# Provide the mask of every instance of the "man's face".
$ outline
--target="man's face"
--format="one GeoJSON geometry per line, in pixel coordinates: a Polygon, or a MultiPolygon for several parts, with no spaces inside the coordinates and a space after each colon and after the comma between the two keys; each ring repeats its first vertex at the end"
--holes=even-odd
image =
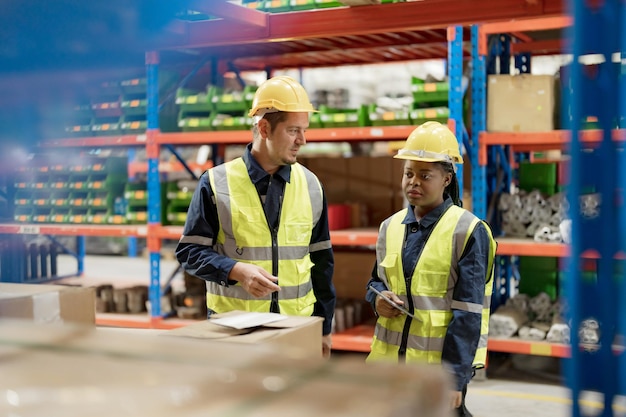
{"type": "Polygon", "coordinates": [[[278,123],[270,129],[267,129],[267,146],[269,157],[274,164],[279,165],[285,165],[297,163],[297,154],[301,146],[306,145],[305,132],[309,125],[309,114],[305,112],[293,113],[290,112],[284,121],[278,123]]]}

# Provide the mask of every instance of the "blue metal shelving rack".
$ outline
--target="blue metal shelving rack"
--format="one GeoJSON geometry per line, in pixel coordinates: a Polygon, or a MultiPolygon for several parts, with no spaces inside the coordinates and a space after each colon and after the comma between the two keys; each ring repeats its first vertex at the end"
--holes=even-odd
{"type": "Polygon", "coordinates": [[[572,416],[577,417],[583,415],[579,401],[582,391],[591,390],[601,392],[604,397],[604,407],[599,416],[614,416],[613,404],[616,394],[625,392],[626,373],[624,361],[625,307],[624,261],[616,259],[616,254],[625,247],[626,213],[623,200],[624,166],[626,159],[613,138],[613,131],[624,112],[625,101],[624,86],[619,84],[622,64],[613,62],[613,55],[624,51],[624,34],[622,30],[626,14],[626,4],[616,0],[597,2],[576,0],[571,3],[574,24],[570,32],[573,45],[573,59],[571,67],[571,85],[563,113],[571,112],[571,119],[565,121],[571,131],[571,171],[569,189],[569,200],[574,201],[587,194],[594,194],[600,198],[599,212],[590,216],[573,203],[570,212],[572,223],[571,255],[568,259],[565,293],[569,305],[572,346],[581,346],[580,350],[572,348],[571,359],[566,362],[567,383],[572,393],[572,416]],[[597,116],[602,142],[592,151],[583,148],[578,136],[584,117],[597,116]],[[599,324],[599,343],[590,343],[579,331],[591,318],[599,324]],[[602,62],[592,66],[585,66],[580,59],[589,54],[597,54],[602,62]],[[593,261],[585,261],[588,267],[581,267],[585,251],[594,251],[599,257],[593,261]],[[620,234],[613,232],[618,221],[620,234]]]}
{"type": "MultiPolygon", "coordinates": [[[[450,112],[450,119],[453,125],[455,135],[460,145],[467,147],[463,142],[465,128],[463,114],[463,104],[464,92],[462,80],[463,74],[463,26],[453,26],[448,28],[447,36],[448,40],[448,73],[449,83],[448,104],[450,112]]],[[[462,166],[457,166],[461,174],[457,176],[460,194],[463,190],[463,183],[462,166]]]]}
{"type": "MultiPolygon", "coordinates": [[[[147,87],[147,147],[148,167],[147,180],[148,202],[148,230],[153,226],[159,226],[161,222],[161,206],[160,191],[161,187],[159,169],[159,158],[160,148],[155,138],[159,131],[159,103],[158,76],[159,54],[155,52],[146,52],[147,87]]],[[[149,291],[150,313],[153,318],[161,316],[160,254],[161,240],[149,232],[147,245],[149,253],[150,269],[150,282],[149,291]]]]}

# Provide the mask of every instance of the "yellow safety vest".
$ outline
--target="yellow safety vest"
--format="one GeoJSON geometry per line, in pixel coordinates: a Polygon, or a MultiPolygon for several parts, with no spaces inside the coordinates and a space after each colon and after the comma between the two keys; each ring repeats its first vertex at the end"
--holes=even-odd
{"type": "MultiPolygon", "coordinates": [[[[261,200],[255,187],[250,178],[244,160],[239,158],[209,170],[209,178],[215,197],[220,226],[214,250],[237,261],[258,265],[271,273],[274,265],[278,265],[278,283],[282,289],[278,293],[280,312],[287,315],[312,316],[316,298],[313,291],[310,272],[312,265],[309,247],[313,228],[321,216],[323,205],[322,189],[318,179],[307,169],[299,164],[292,165],[290,182],[286,184],[283,199],[278,231],[274,240],[266,219],[261,200]]],[[[263,312],[270,311],[271,295],[261,298],[256,298],[247,293],[240,284],[225,286],[207,280],[207,307],[218,313],[236,310],[263,312]]]]}
{"type": "MultiPolygon", "coordinates": [[[[485,297],[482,305],[463,303],[452,299],[453,290],[458,279],[458,262],[472,232],[480,220],[470,212],[452,204],[445,212],[435,226],[422,251],[412,275],[411,294],[416,320],[405,315],[395,318],[378,317],[368,361],[398,361],[398,356],[401,345],[406,345],[406,362],[441,363],[443,345],[448,326],[452,318],[452,309],[464,310],[481,314],[481,335],[473,363],[474,367],[484,367],[486,361],[490,306],[493,283],[493,262],[497,245],[491,234],[490,227],[486,227],[490,237],[490,253],[485,280],[485,297]],[[405,325],[406,320],[411,320],[407,333],[405,325]]],[[[399,296],[408,307],[408,297],[403,273],[402,254],[403,238],[406,225],[402,224],[408,209],[404,209],[390,217],[381,225],[377,247],[378,273],[389,289],[399,296]]]]}

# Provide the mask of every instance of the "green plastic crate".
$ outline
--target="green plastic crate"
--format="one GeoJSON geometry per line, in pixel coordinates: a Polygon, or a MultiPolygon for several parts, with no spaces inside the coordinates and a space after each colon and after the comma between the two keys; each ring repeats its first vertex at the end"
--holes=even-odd
{"type": "Polygon", "coordinates": [[[419,104],[428,103],[435,105],[447,104],[448,100],[449,82],[425,82],[421,79],[413,78],[411,88],[414,102],[419,104]]]}
{"type": "Polygon", "coordinates": [[[428,121],[436,121],[444,124],[448,121],[450,112],[448,107],[433,107],[431,108],[425,108],[415,109],[410,112],[410,119],[412,124],[419,125],[424,123],[428,121]]]}
{"type": "Polygon", "coordinates": [[[524,273],[520,272],[520,278],[518,288],[519,293],[526,294],[531,297],[537,296],[540,292],[546,292],[554,302],[558,296],[558,284],[559,274],[555,271],[550,272],[546,271],[535,271],[529,270],[524,273]]]}
{"type": "Polygon", "coordinates": [[[135,116],[137,115],[141,115],[145,116],[147,112],[147,99],[133,99],[129,100],[123,100],[121,103],[121,110],[124,115],[131,115],[135,116]]]}
{"type": "Polygon", "coordinates": [[[369,115],[369,120],[372,126],[380,126],[403,125],[407,125],[411,124],[410,119],[409,111],[387,111],[383,112],[378,109],[376,105],[370,105],[368,109],[369,115]]]}
{"type": "Polygon", "coordinates": [[[179,106],[180,114],[183,116],[188,113],[202,113],[207,114],[213,111],[214,107],[212,103],[212,89],[210,85],[205,92],[199,92],[195,90],[180,88],[176,91],[176,96],[175,103],[179,106]]]}
{"type": "Polygon", "coordinates": [[[219,115],[214,117],[211,123],[212,129],[217,131],[230,130],[242,130],[249,129],[252,125],[252,119],[248,117],[220,117],[219,115]]]}
{"type": "Polygon", "coordinates": [[[91,125],[92,134],[96,136],[103,136],[118,135],[122,133],[120,126],[120,118],[118,117],[113,119],[108,120],[96,121],[91,125]]]}
{"type": "Polygon", "coordinates": [[[250,87],[246,87],[243,91],[237,91],[227,92],[218,87],[212,87],[211,99],[215,112],[222,113],[242,115],[246,114],[249,109],[250,103],[249,99],[253,98],[253,92],[250,97],[251,92],[250,87]]]}
{"type": "Polygon", "coordinates": [[[322,105],[319,110],[321,124],[325,127],[352,127],[367,126],[371,123],[369,121],[368,106],[364,105],[361,106],[357,109],[335,109],[322,105]]]}
{"type": "Polygon", "coordinates": [[[314,9],[316,8],[316,4],[315,0],[290,0],[290,9],[293,11],[297,11],[314,9]]]}
{"type": "Polygon", "coordinates": [[[212,117],[190,117],[186,118],[180,119],[179,118],[178,125],[184,132],[203,131],[208,131],[212,129],[212,117]]]}
{"type": "Polygon", "coordinates": [[[291,7],[290,6],[290,0],[266,0],[264,1],[260,1],[260,6],[259,10],[261,10],[273,13],[285,12],[290,11],[291,7]]]}
{"type": "Polygon", "coordinates": [[[519,269],[521,274],[525,271],[536,271],[553,272],[558,271],[559,267],[559,258],[555,257],[527,256],[519,256],[519,269]]]}
{"type": "Polygon", "coordinates": [[[330,0],[315,0],[315,4],[317,8],[341,7],[346,5],[339,2],[340,1],[330,0]]]}
{"type": "Polygon", "coordinates": [[[70,210],[70,214],[68,219],[68,223],[72,223],[81,224],[89,223],[88,218],[89,207],[74,207],[70,210]]]}
{"type": "Polygon", "coordinates": [[[518,172],[519,188],[522,190],[530,192],[534,189],[537,189],[547,195],[552,195],[556,192],[557,180],[557,163],[533,163],[524,161],[519,164],[518,172]]]}

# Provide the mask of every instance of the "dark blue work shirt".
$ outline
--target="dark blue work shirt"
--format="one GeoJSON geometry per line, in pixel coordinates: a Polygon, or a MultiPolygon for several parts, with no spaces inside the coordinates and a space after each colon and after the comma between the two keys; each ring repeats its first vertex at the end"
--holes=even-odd
{"type": "MultiPolygon", "coordinates": [[[[442,351],[442,360],[456,376],[456,389],[460,391],[472,378],[474,371],[472,365],[480,337],[481,329],[481,315],[460,310],[452,309],[453,317],[448,327],[442,351]]],[[[486,280],[490,248],[490,238],[484,224],[480,222],[476,226],[469,239],[458,264],[459,271],[457,283],[453,291],[453,300],[478,304],[483,304],[485,278],[486,280]]],[[[402,256],[405,277],[412,276],[419,257],[429,236],[438,220],[453,203],[449,197],[444,202],[426,215],[419,221],[415,218],[414,207],[411,205],[403,222],[406,226],[402,256]]],[[[388,290],[379,277],[376,263],[367,286],[372,285],[380,291],[388,290]]],[[[367,300],[375,310],[375,302],[376,294],[368,289],[366,296],[367,300]]]]}
{"type": "MultiPolygon", "coordinates": [[[[179,243],[176,249],[176,256],[181,265],[188,273],[204,280],[216,282],[223,286],[234,285],[235,281],[229,280],[228,275],[237,261],[218,253],[213,249],[220,226],[213,191],[209,180],[209,176],[206,172],[200,178],[189,207],[183,233],[186,238],[193,237],[194,243],[179,243]]],[[[313,250],[310,254],[313,265],[311,275],[313,290],[317,300],[313,315],[324,318],[323,335],[330,334],[336,301],[336,296],[332,278],[334,270],[334,258],[332,248],[313,250]]],[[[267,173],[254,158],[251,153],[251,145],[248,145],[242,157],[246,165],[251,180],[255,185],[270,225],[277,226],[280,203],[286,183],[290,181],[291,165],[283,165],[273,176],[267,173]],[[277,187],[274,192],[268,192],[268,187],[277,187]],[[266,195],[271,201],[266,201],[266,195]]],[[[326,197],[324,193],[322,215],[312,231],[311,247],[320,242],[329,242],[330,238],[326,197]]]]}

